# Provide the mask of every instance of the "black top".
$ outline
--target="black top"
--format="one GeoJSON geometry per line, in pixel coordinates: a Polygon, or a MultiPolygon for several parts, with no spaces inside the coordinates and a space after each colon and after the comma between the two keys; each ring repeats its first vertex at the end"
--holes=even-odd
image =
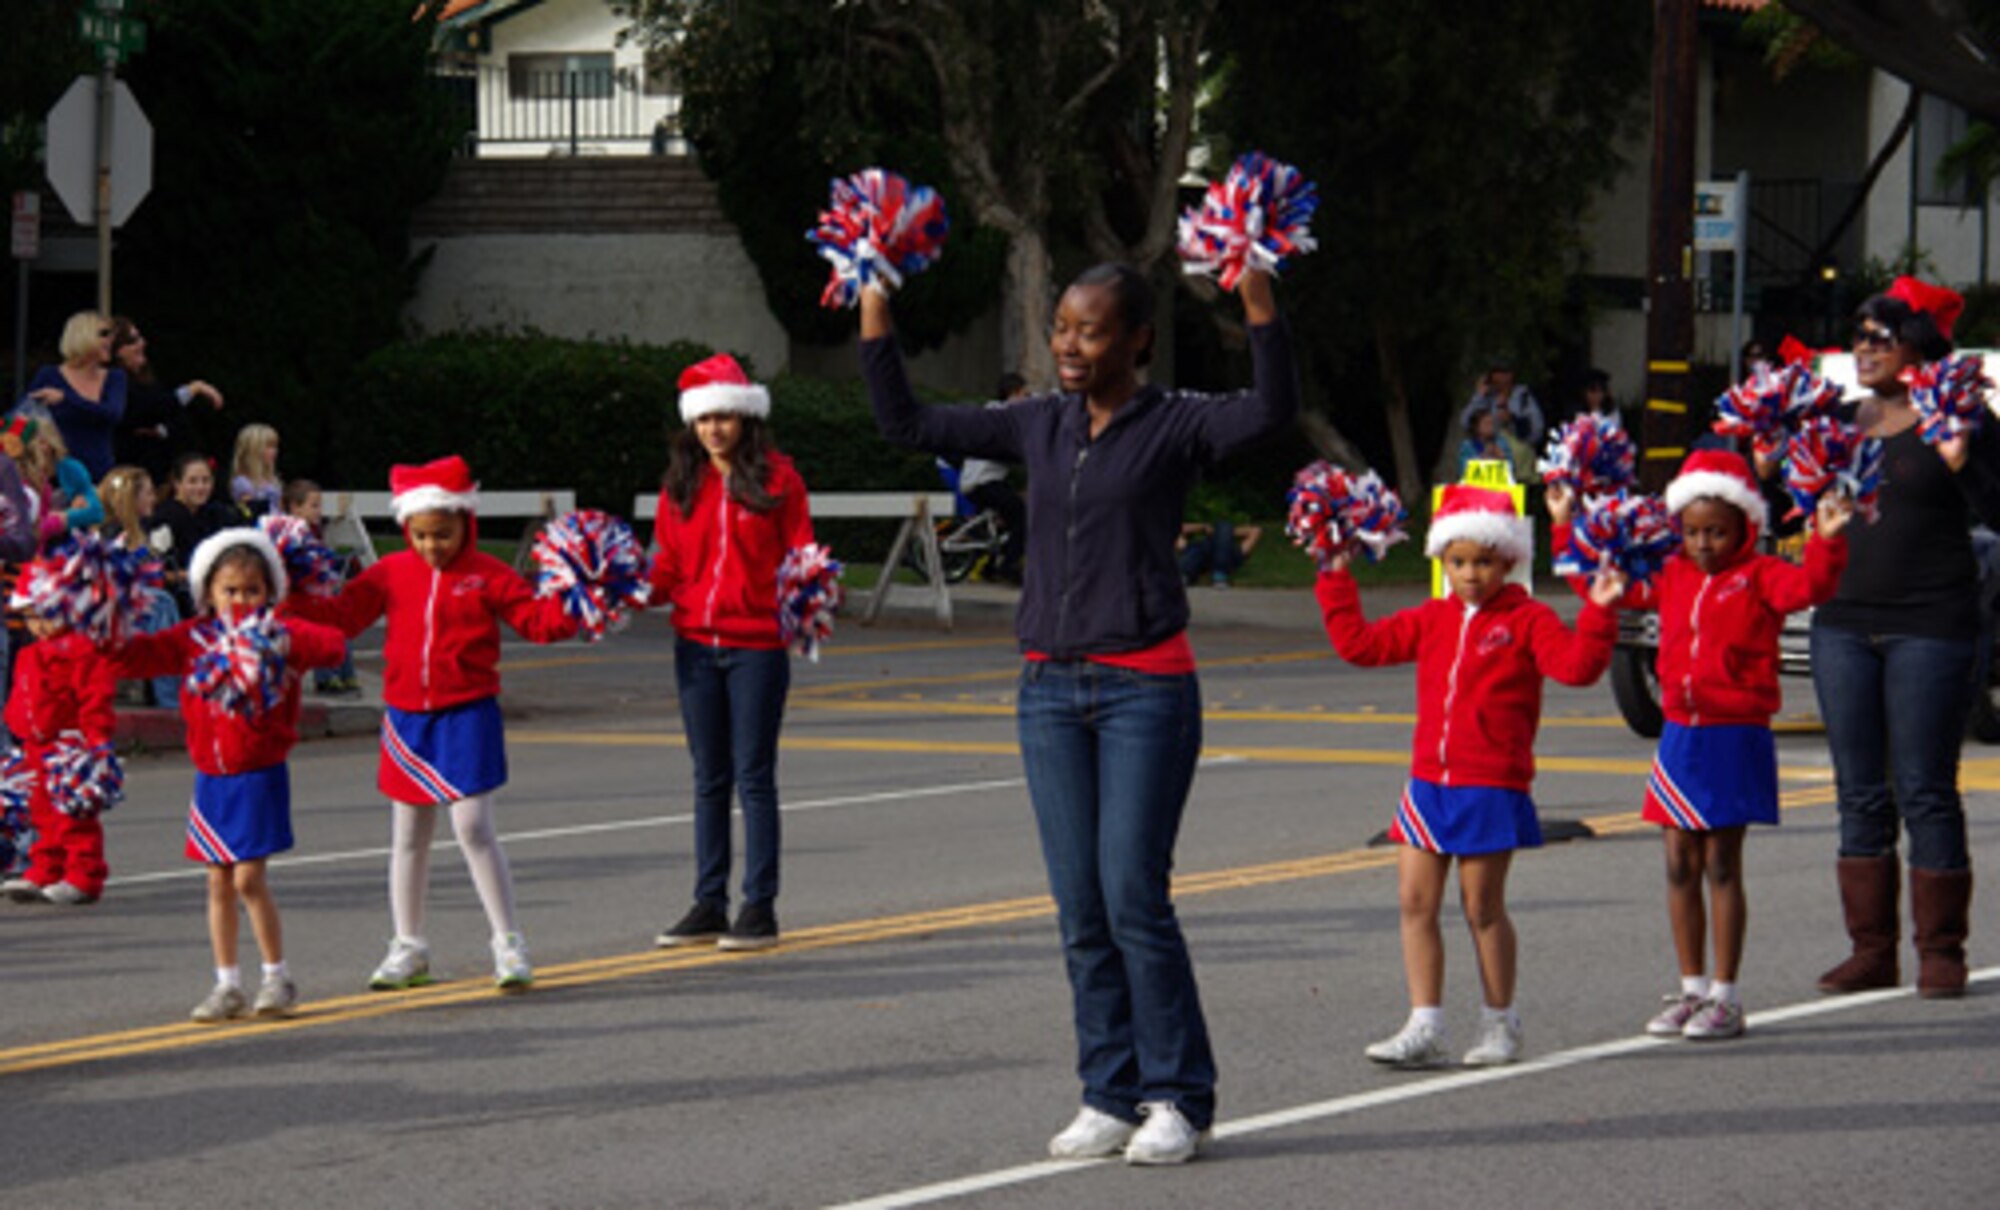
{"type": "Polygon", "coordinates": [[[2000,436],[1989,423],[1972,441],[1966,465],[1955,474],[1914,427],[1885,439],[1878,519],[1873,524],[1859,517],[1848,526],[1849,560],[1834,599],[1814,612],[1814,624],[1867,633],[1956,638],[1975,638],[1980,630],[1977,565],[1969,533],[1975,519],[2000,528],[2000,436]]]}
{"type": "Polygon", "coordinates": [[[862,365],[880,431],[892,442],[936,453],[1024,463],[1029,473],[1026,558],[1016,628],[1023,649],[1059,659],[1137,651],[1166,641],[1185,629],[1190,614],[1175,551],[1188,493],[1199,471],[1288,424],[1298,408],[1298,383],[1288,330],[1282,323],[1250,326],[1255,388],[1217,396],[1144,385],[1093,440],[1085,400],[1079,394],[1049,394],[1016,401],[1004,407],[920,405],[909,386],[894,338],[861,342],[862,365]]]}

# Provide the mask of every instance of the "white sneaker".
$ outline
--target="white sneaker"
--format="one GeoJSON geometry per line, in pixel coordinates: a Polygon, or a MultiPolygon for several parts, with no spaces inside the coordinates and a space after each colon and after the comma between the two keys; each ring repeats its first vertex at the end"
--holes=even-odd
{"type": "Polygon", "coordinates": [[[1677,1037],[1682,1035],[1683,1029],[1705,1002],[1702,996],[1691,994],[1669,995],[1661,997],[1666,1006],[1647,1023],[1646,1030],[1647,1035],[1659,1037],[1677,1037]]]}
{"type": "Polygon", "coordinates": [[[1444,1066],[1450,1061],[1445,1032],[1441,1027],[1410,1020],[1397,1034],[1386,1040],[1369,1045],[1365,1050],[1366,1057],[1375,1062],[1403,1069],[1424,1069],[1444,1066]]]}
{"type": "Polygon", "coordinates": [[[96,902],[98,896],[89,893],[66,881],[60,881],[45,888],[42,893],[47,902],[63,906],[81,906],[96,902]]]}
{"type": "Polygon", "coordinates": [[[524,938],[517,932],[494,937],[492,943],[495,965],[495,981],[497,989],[504,992],[525,991],[533,982],[533,975],[524,938]]]}
{"type": "Polygon", "coordinates": [[[1483,1015],[1476,1044],[1463,1056],[1462,1062],[1465,1066],[1476,1067],[1505,1065],[1519,1061],[1522,1045],[1522,1032],[1518,1021],[1502,1016],[1483,1015]]]}
{"type": "Polygon", "coordinates": [[[1739,1037],[1746,1031],[1741,1004],[1711,998],[1703,1002],[1684,1027],[1683,1036],[1692,1040],[1718,1040],[1739,1037]]]}
{"type": "Polygon", "coordinates": [[[246,1010],[246,1000],[241,990],[233,986],[217,984],[205,999],[190,1012],[190,1019],[196,1023],[211,1024],[242,1017],[246,1010]]]}
{"type": "Polygon", "coordinates": [[[1070,1125],[1051,1139],[1048,1146],[1049,1154],[1056,1159],[1084,1159],[1106,1157],[1122,1152],[1138,1130],[1138,1126],[1086,1105],[1082,1107],[1070,1125]]]}
{"type": "Polygon", "coordinates": [[[1136,1165],[1163,1165],[1183,1163],[1192,1158],[1210,1135],[1207,1131],[1197,1131],[1171,1102],[1146,1102],[1138,1108],[1145,1120],[1124,1149],[1126,1163],[1136,1165]]]}
{"type": "Polygon", "coordinates": [[[15,902],[26,903],[46,902],[45,887],[24,877],[14,877],[0,884],[0,895],[4,895],[15,902]]]}
{"type": "Polygon", "coordinates": [[[434,982],[430,973],[427,946],[420,940],[414,941],[398,937],[391,942],[387,955],[370,977],[369,986],[372,991],[398,990],[423,986],[434,982]]]}
{"type": "Polygon", "coordinates": [[[296,984],[289,976],[268,975],[263,978],[252,1008],[253,1015],[262,1018],[286,1018],[294,1015],[298,997],[296,984]]]}

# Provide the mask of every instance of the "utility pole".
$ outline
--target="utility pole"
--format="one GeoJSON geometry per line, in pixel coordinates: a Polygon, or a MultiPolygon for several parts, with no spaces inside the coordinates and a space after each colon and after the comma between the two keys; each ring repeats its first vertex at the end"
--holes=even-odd
{"type": "Polygon", "coordinates": [[[1697,0],[1655,0],[1655,31],[1652,85],[1653,136],[1648,224],[1646,405],[1642,428],[1641,486],[1650,491],[1660,491],[1676,470],[1697,430],[1690,409],[1690,360],[1694,346],[1693,263],[1694,157],[1697,112],[1697,0]]]}
{"type": "Polygon", "coordinates": [[[98,276],[97,285],[97,312],[108,321],[112,314],[112,173],[116,72],[119,56],[115,46],[100,46],[100,68],[97,87],[96,172],[95,221],[97,241],[98,276]]]}

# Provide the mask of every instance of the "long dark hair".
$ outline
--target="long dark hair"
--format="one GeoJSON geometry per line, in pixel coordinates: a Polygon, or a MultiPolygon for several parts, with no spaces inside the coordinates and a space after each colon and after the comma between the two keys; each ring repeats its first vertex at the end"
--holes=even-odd
{"type": "MultiPolygon", "coordinates": [[[[741,436],[733,453],[731,470],[725,487],[732,500],[756,513],[768,512],[779,503],[767,487],[771,456],[779,451],[767,425],[761,418],[741,415],[741,436]]],[[[670,442],[668,466],[664,486],[675,508],[684,516],[690,515],[696,495],[712,466],[708,453],[690,425],[675,432],[670,442]]]]}

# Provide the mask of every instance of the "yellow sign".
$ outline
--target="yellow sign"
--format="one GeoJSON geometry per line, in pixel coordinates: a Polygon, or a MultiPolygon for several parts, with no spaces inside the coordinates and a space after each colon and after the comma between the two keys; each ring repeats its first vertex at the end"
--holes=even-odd
{"type": "MultiPolygon", "coordinates": [[[[1509,494],[1517,514],[1526,516],[1526,488],[1515,481],[1510,463],[1503,459],[1475,459],[1467,462],[1460,484],[1504,491],[1509,494]]],[[[1511,569],[1508,579],[1532,591],[1532,557],[1511,569]]],[[[1432,591],[1435,598],[1443,598],[1447,593],[1441,560],[1432,559],[1432,591]]],[[[1433,488],[1431,505],[1433,518],[1441,506],[1445,485],[1438,485],[1433,488]]]]}

